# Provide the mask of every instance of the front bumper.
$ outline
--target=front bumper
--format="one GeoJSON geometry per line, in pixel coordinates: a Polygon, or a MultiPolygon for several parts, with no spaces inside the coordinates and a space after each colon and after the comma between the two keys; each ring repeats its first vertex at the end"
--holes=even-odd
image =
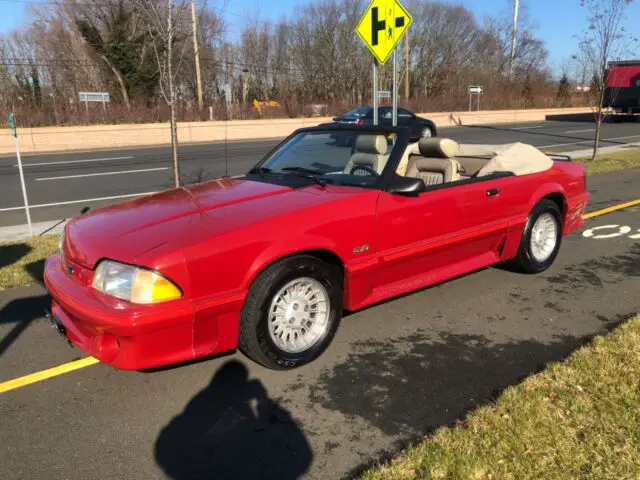
{"type": "Polygon", "coordinates": [[[155,305],[134,305],[115,300],[92,290],[64,272],[58,255],[47,258],[44,279],[52,298],[51,316],[58,329],[70,342],[88,354],[103,362],[122,369],[137,370],[194,359],[193,338],[193,308],[190,303],[184,300],[155,305]]]}

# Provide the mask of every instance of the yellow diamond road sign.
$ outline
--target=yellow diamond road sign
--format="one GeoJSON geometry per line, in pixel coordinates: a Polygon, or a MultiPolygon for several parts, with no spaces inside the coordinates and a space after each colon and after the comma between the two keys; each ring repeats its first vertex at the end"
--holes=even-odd
{"type": "Polygon", "coordinates": [[[399,41],[406,32],[412,22],[412,18],[406,10],[398,0],[372,0],[368,8],[361,19],[356,30],[360,37],[375,57],[381,64],[385,63],[399,41]]]}

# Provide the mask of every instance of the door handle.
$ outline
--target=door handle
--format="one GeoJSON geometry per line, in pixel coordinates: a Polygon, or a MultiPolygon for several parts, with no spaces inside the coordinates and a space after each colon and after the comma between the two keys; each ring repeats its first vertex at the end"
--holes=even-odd
{"type": "Polygon", "coordinates": [[[501,189],[497,188],[493,188],[495,189],[490,189],[486,191],[486,195],[487,197],[494,196],[498,195],[501,191],[501,189]]]}

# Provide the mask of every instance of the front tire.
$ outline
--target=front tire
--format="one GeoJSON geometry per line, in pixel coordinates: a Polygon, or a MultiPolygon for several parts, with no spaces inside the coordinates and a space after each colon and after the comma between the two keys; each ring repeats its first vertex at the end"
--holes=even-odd
{"type": "Polygon", "coordinates": [[[561,211],[556,203],[546,198],[537,203],[531,212],[522,237],[517,257],[511,262],[516,268],[527,273],[539,273],[545,271],[554,263],[560,248],[562,237],[563,224],[561,211]]]}
{"type": "Polygon", "coordinates": [[[342,313],[342,273],[339,268],[308,255],[298,255],[280,260],[263,271],[253,283],[242,311],[239,336],[239,349],[250,358],[268,368],[281,370],[295,368],[310,362],[324,352],[332,341],[339,324],[342,313]]]}

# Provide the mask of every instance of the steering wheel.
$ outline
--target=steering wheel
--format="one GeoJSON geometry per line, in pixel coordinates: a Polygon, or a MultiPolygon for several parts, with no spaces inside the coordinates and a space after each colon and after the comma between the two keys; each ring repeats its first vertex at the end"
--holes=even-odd
{"type": "Polygon", "coordinates": [[[374,168],[368,165],[354,165],[351,170],[350,173],[351,175],[364,176],[364,175],[353,172],[359,171],[358,170],[366,172],[371,175],[376,177],[381,175],[374,169],[374,168]]]}

